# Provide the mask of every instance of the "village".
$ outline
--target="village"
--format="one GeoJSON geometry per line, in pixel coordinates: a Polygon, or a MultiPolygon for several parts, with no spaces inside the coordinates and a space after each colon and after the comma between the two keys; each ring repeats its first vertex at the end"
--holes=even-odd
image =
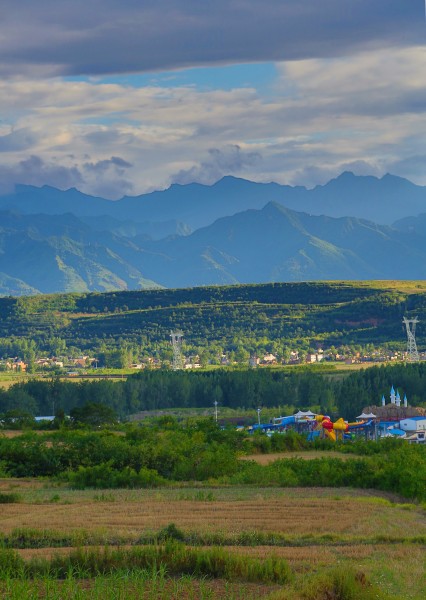
{"type": "MultiPolygon", "coordinates": [[[[323,363],[337,363],[349,365],[368,363],[384,363],[405,361],[408,353],[400,351],[387,351],[383,349],[378,349],[371,352],[350,351],[343,349],[319,349],[314,352],[308,352],[293,350],[289,352],[285,358],[276,355],[270,352],[261,355],[253,354],[249,356],[248,360],[236,360],[234,353],[224,353],[215,360],[206,362],[197,354],[183,357],[183,369],[198,369],[210,365],[226,367],[239,365],[244,366],[248,364],[251,368],[286,365],[316,364],[323,363]]],[[[68,375],[79,374],[87,370],[102,368],[114,368],[113,366],[103,363],[97,358],[88,354],[83,354],[76,357],[66,356],[37,356],[31,363],[20,357],[8,357],[0,359],[0,372],[18,373],[55,372],[68,375]]],[[[149,368],[153,369],[170,367],[171,363],[169,359],[156,356],[146,356],[137,361],[122,365],[122,368],[138,370],[149,368]]],[[[426,360],[426,352],[422,352],[418,354],[420,360],[426,360]]]]}

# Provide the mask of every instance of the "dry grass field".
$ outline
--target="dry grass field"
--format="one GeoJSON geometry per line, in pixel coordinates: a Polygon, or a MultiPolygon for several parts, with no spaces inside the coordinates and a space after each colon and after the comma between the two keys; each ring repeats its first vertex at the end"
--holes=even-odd
{"type": "MultiPolygon", "coordinates": [[[[17,530],[72,534],[76,543],[88,543],[88,533],[99,543],[118,543],[123,547],[137,543],[144,534],[155,532],[173,523],[186,534],[222,535],[227,551],[256,558],[279,557],[287,560],[294,572],[293,590],[310,575],[335,566],[355,567],[395,598],[402,600],[423,600],[424,550],[420,537],[426,538],[426,518],[421,506],[401,502],[393,495],[367,490],[316,488],[261,488],[245,486],[203,487],[186,486],[143,490],[72,490],[63,486],[32,479],[0,479],[0,493],[16,492],[20,495],[22,502],[2,505],[0,516],[0,532],[6,536],[17,530]],[[267,542],[255,533],[270,536],[267,542]]],[[[197,587],[201,582],[192,582],[176,596],[170,591],[170,598],[265,598],[277,589],[275,585],[233,584],[232,591],[224,581],[215,581],[201,593],[197,587]]],[[[18,550],[26,560],[36,556],[46,558],[70,552],[70,548],[44,548],[18,550]]],[[[88,591],[93,583],[87,581],[88,591]]]]}
{"type": "Polygon", "coordinates": [[[261,465],[266,465],[280,459],[300,458],[304,460],[309,460],[323,458],[337,458],[343,460],[347,460],[353,458],[358,458],[353,454],[345,454],[341,452],[329,451],[318,451],[320,450],[308,451],[291,451],[280,453],[260,454],[246,455],[241,457],[241,460],[253,460],[261,465]]]}
{"type": "MultiPolygon", "coordinates": [[[[423,598],[424,552],[420,537],[426,538],[426,520],[424,511],[419,505],[398,502],[392,495],[366,490],[311,488],[284,489],[245,487],[178,487],[149,490],[76,491],[30,479],[5,479],[0,481],[0,492],[14,492],[20,495],[21,503],[3,504],[0,516],[0,534],[10,534],[18,529],[53,531],[59,534],[73,534],[78,541],[78,533],[92,534],[101,543],[119,543],[123,547],[137,543],[141,536],[150,532],[156,532],[172,523],[187,534],[224,535],[229,552],[260,558],[276,556],[286,559],[294,571],[296,579],[301,581],[309,574],[338,565],[355,566],[394,597],[406,600],[423,598]],[[256,541],[256,533],[281,536],[277,543],[256,541]],[[251,535],[254,543],[240,541],[243,534],[251,535]]],[[[239,587],[235,584],[228,598],[265,598],[277,589],[274,585],[239,587]]],[[[70,548],[45,548],[19,550],[26,560],[35,556],[47,558],[69,552],[70,548]]],[[[206,593],[206,597],[220,598],[225,589],[225,581],[216,581],[206,593]]],[[[193,582],[181,597],[202,598],[193,591],[199,583],[193,582]]]]}
{"type": "Polygon", "coordinates": [[[125,536],[137,535],[144,531],[154,531],[173,522],[185,531],[221,532],[228,534],[250,531],[257,531],[290,535],[322,535],[331,533],[346,536],[369,537],[383,535],[402,537],[409,535],[426,535],[426,522],[421,510],[413,505],[398,505],[380,497],[364,495],[347,496],[347,490],[285,489],[249,488],[241,498],[234,494],[220,496],[215,488],[204,488],[202,492],[194,488],[177,490],[146,491],[142,490],[121,493],[114,491],[101,494],[92,491],[78,492],[56,488],[45,489],[37,482],[35,489],[29,480],[0,487],[2,491],[7,489],[23,493],[24,503],[4,504],[0,516],[0,530],[5,533],[17,528],[51,529],[69,532],[81,529],[103,531],[125,536]],[[405,531],[400,530],[403,522],[405,531]]]}

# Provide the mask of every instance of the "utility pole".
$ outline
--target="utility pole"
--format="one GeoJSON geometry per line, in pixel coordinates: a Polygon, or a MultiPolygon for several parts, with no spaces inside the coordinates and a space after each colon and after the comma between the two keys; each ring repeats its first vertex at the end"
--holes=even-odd
{"type": "Polygon", "coordinates": [[[217,407],[218,405],[218,401],[216,400],[214,401],[215,413],[215,421],[217,424],[218,420],[218,411],[217,407]]]}

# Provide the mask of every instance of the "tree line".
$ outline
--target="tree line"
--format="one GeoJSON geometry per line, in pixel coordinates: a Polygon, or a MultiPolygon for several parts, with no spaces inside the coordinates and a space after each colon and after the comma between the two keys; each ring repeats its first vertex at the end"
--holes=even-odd
{"type": "Polygon", "coordinates": [[[392,385],[406,393],[410,406],[424,406],[426,389],[426,363],[411,364],[374,367],[346,375],[307,368],[283,369],[226,369],[191,371],[145,370],[122,381],[98,380],[75,383],[60,381],[57,377],[50,380],[32,380],[16,384],[7,390],[0,390],[0,415],[4,418],[19,411],[35,416],[55,415],[60,411],[69,414],[71,410],[90,403],[101,404],[111,408],[122,420],[137,412],[170,408],[211,408],[216,401],[220,407],[239,409],[256,409],[260,407],[276,407],[280,412],[289,414],[293,411],[309,409],[336,417],[341,416],[352,421],[367,405],[379,404],[383,394],[387,396],[392,385]]]}

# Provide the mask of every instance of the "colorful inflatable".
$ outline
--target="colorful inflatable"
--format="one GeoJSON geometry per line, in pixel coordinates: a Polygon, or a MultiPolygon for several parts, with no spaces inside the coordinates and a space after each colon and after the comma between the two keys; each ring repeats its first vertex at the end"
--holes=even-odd
{"type": "Polygon", "coordinates": [[[315,418],[318,424],[317,429],[322,430],[325,436],[326,436],[333,441],[339,439],[343,440],[344,434],[349,434],[351,430],[359,428],[363,428],[364,426],[368,425],[365,421],[361,421],[352,423],[345,422],[343,418],[339,418],[334,424],[328,416],[321,415],[317,415],[315,418]]]}

